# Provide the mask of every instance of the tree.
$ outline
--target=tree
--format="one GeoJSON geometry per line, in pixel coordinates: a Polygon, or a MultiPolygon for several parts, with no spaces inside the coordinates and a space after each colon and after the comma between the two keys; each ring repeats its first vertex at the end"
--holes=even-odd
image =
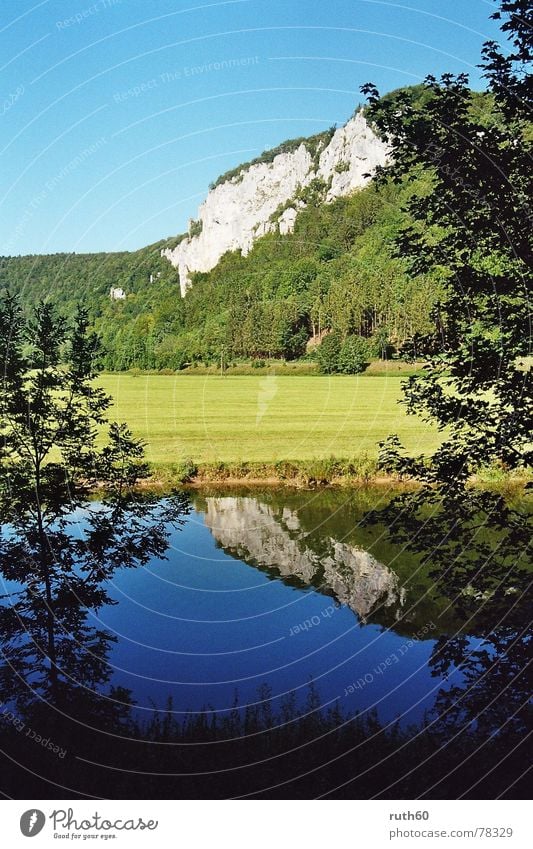
{"type": "Polygon", "coordinates": [[[341,346],[338,358],[338,371],[345,374],[355,374],[363,372],[368,362],[369,353],[367,341],[361,337],[356,335],[350,335],[344,341],[341,346]]]}
{"type": "Polygon", "coordinates": [[[531,538],[531,518],[498,492],[471,486],[471,476],[488,464],[516,470],[531,463],[531,374],[526,361],[530,352],[531,218],[532,175],[531,170],[531,38],[532,8],[529,0],[502,2],[494,17],[505,20],[502,29],[512,37],[513,50],[507,58],[493,41],[484,45],[483,66],[493,106],[482,111],[469,89],[467,76],[445,74],[440,81],[428,77],[424,108],[412,103],[405,93],[381,101],[374,86],[366,86],[372,118],[391,144],[393,164],[380,174],[380,179],[410,180],[421,164],[432,174],[432,189],[422,196],[412,196],[408,209],[413,222],[396,241],[397,250],[415,279],[440,269],[443,297],[433,310],[433,333],[412,339],[412,352],[427,356],[425,371],[408,380],[404,391],[407,410],[435,423],[444,434],[442,445],[430,456],[408,457],[395,435],[381,445],[380,464],[384,469],[417,478],[423,485],[414,491],[400,494],[383,510],[366,515],[365,522],[384,524],[394,542],[428,558],[436,588],[462,616],[481,644],[474,648],[466,634],[443,635],[435,647],[431,663],[439,675],[460,668],[463,680],[438,693],[436,735],[447,746],[451,729],[464,737],[473,729],[481,749],[495,739],[501,753],[500,763],[521,751],[531,717],[524,689],[527,659],[531,652],[531,635],[529,631],[531,575],[525,563],[531,538]]]}
{"type": "Polygon", "coordinates": [[[179,493],[162,502],[137,492],[134,485],[149,474],[141,443],[135,439],[125,425],[109,423],[107,441],[100,447],[100,436],[111,400],[95,383],[94,365],[99,345],[88,330],[87,312],[80,308],[70,327],[49,303],[39,303],[27,325],[15,298],[8,294],[0,304],[0,361],[3,366],[3,383],[0,401],[0,568],[4,578],[20,587],[8,595],[9,605],[1,608],[0,627],[7,662],[0,680],[10,682],[9,692],[19,705],[35,699],[36,691],[56,705],[64,705],[73,682],[90,689],[106,679],[104,659],[111,637],[86,625],[87,611],[112,602],[104,585],[118,567],[133,567],[147,562],[153,556],[162,556],[166,550],[169,523],[178,523],[187,505],[179,493]],[[97,486],[102,496],[98,503],[88,501],[88,496],[97,486]]]}
{"type": "Polygon", "coordinates": [[[502,29],[510,35],[515,50],[506,58],[492,41],[484,46],[482,65],[494,106],[484,121],[474,109],[466,75],[427,78],[428,97],[423,109],[412,103],[407,93],[400,92],[395,99],[382,99],[373,85],[363,87],[370,101],[370,116],[391,145],[394,162],[379,174],[379,179],[399,182],[414,178],[421,164],[432,174],[432,189],[421,197],[414,195],[407,205],[413,224],[406,226],[396,242],[399,255],[407,260],[411,274],[419,277],[445,267],[444,296],[434,313],[440,345],[428,361],[424,372],[409,379],[405,394],[408,410],[436,423],[448,433],[441,447],[430,457],[415,461],[402,458],[392,443],[387,446],[386,459],[423,480],[463,487],[471,474],[483,466],[496,463],[513,470],[531,461],[530,435],[532,420],[531,372],[523,366],[530,351],[530,307],[528,297],[532,263],[530,199],[532,195],[531,144],[531,75],[527,69],[531,57],[531,4],[522,2],[503,2],[495,17],[507,16],[502,29]]]}
{"type": "Polygon", "coordinates": [[[325,336],[316,350],[316,356],[318,363],[320,372],[324,374],[330,374],[338,371],[339,358],[342,342],[340,335],[333,331],[325,336]]]}

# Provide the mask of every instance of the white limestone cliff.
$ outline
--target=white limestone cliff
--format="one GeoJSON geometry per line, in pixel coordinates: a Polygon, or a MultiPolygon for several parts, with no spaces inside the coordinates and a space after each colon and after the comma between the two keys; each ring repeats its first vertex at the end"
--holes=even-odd
{"type": "Polygon", "coordinates": [[[278,154],[271,162],[256,163],[242,170],[235,176],[211,189],[200,207],[194,230],[202,229],[198,234],[186,236],[174,249],[166,249],[161,252],[179,271],[181,294],[185,294],[190,284],[190,276],[194,271],[207,272],[215,266],[225,252],[240,249],[245,256],[250,250],[256,238],[276,230],[282,235],[292,231],[298,210],[305,203],[295,198],[296,193],[317,179],[325,184],[325,201],[331,201],[364,186],[377,166],[386,163],[387,147],[373,132],[362,113],[358,112],[345,126],[336,130],[328,143],[315,158],[303,142],[296,150],[278,154]],[[285,207],[279,216],[274,215],[281,206],[285,207]]]}

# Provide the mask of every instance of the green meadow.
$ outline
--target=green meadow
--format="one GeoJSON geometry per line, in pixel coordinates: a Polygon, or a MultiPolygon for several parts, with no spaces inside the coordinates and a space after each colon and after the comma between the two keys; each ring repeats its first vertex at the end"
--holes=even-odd
{"type": "Polygon", "coordinates": [[[397,433],[411,453],[433,449],[440,442],[437,432],[415,416],[408,416],[400,403],[402,378],[395,376],[281,376],[271,374],[255,376],[106,374],[100,377],[102,385],[115,401],[110,416],[127,422],[135,434],[146,442],[147,459],[156,466],[163,467],[191,460],[200,465],[222,463],[277,463],[283,461],[305,461],[329,458],[347,459],[376,458],[377,443],[389,434],[397,433]]]}

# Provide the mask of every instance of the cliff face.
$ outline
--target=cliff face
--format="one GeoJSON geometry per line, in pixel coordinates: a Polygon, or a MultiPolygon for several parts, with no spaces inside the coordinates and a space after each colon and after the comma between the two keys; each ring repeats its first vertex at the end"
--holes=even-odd
{"type": "Polygon", "coordinates": [[[252,565],[275,570],[282,577],[295,576],[307,585],[318,584],[340,603],[349,606],[364,623],[377,608],[391,608],[398,619],[405,600],[405,590],[400,586],[397,575],[368,552],[325,535],[321,541],[319,550],[311,546],[308,536],[301,527],[297,513],[287,508],[277,510],[253,498],[239,497],[207,497],[206,503],[205,523],[220,546],[225,550],[252,565]]]}
{"type": "Polygon", "coordinates": [[[255,239],[269,232],[279,231],[282,235],[292,231],[298,209],[305,205],[305,197],[296,198],[314,181],[326,202],[347,194],[365,185],[368,179],[365,175],[386,162],[387,147],[371,130],[360,111],[343,127],[335,131],[329,142],[316,150],[310,150],[303,141],[296,150],[278,154],[272,161],[253,164],[211,190],[199,209],[198,217],[189,236],[183,239],[176,248],[163,250],[162,254],[179,270],[181,292],[183,296],[190,283],[190,273],[197,271],[206,272],[214,267],[225,252],[240,249],[245,254],[249,252],[255,239]],[[283,206],[283,212],[276,213],[283,206]]]}

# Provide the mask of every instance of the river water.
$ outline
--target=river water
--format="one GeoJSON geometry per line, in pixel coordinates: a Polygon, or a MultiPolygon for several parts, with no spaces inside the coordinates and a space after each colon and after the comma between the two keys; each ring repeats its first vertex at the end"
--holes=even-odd
{"type": "MultiPolygon", "coordinates": [[[[269,685],[275,707],[291,690],[303,704],[312,679],[324,707],[337,703],[347,713],[375,709],[382,720],[397,719],[403,724],[423,721],[441,687],[461,684],[461,673],[453,668],[444,682],[429,663],[438,637],[456,634],[461,627],[450,602],[439,594],[428,574],[430,567],[385,540],[382,527],[364,528],[360,521],[368,508],[378,506],[383,496],[379,491],[223,491],[219,489],[192,495],[194,509],[182,528],[171,535],[167,560],[153,561],[144,568],[116,572],[110,593],[118,603],[90,615],[118,638],[110,656],[114,682],[130,688],[140,713],[164,707],[170,696],[176,713],[208,707],[224,714],[238,700],[241,705],[257,702],[259,688],[269,685]]],[[[476,635],[470,635],[470,646],[476,647],[476,635]]]]}

